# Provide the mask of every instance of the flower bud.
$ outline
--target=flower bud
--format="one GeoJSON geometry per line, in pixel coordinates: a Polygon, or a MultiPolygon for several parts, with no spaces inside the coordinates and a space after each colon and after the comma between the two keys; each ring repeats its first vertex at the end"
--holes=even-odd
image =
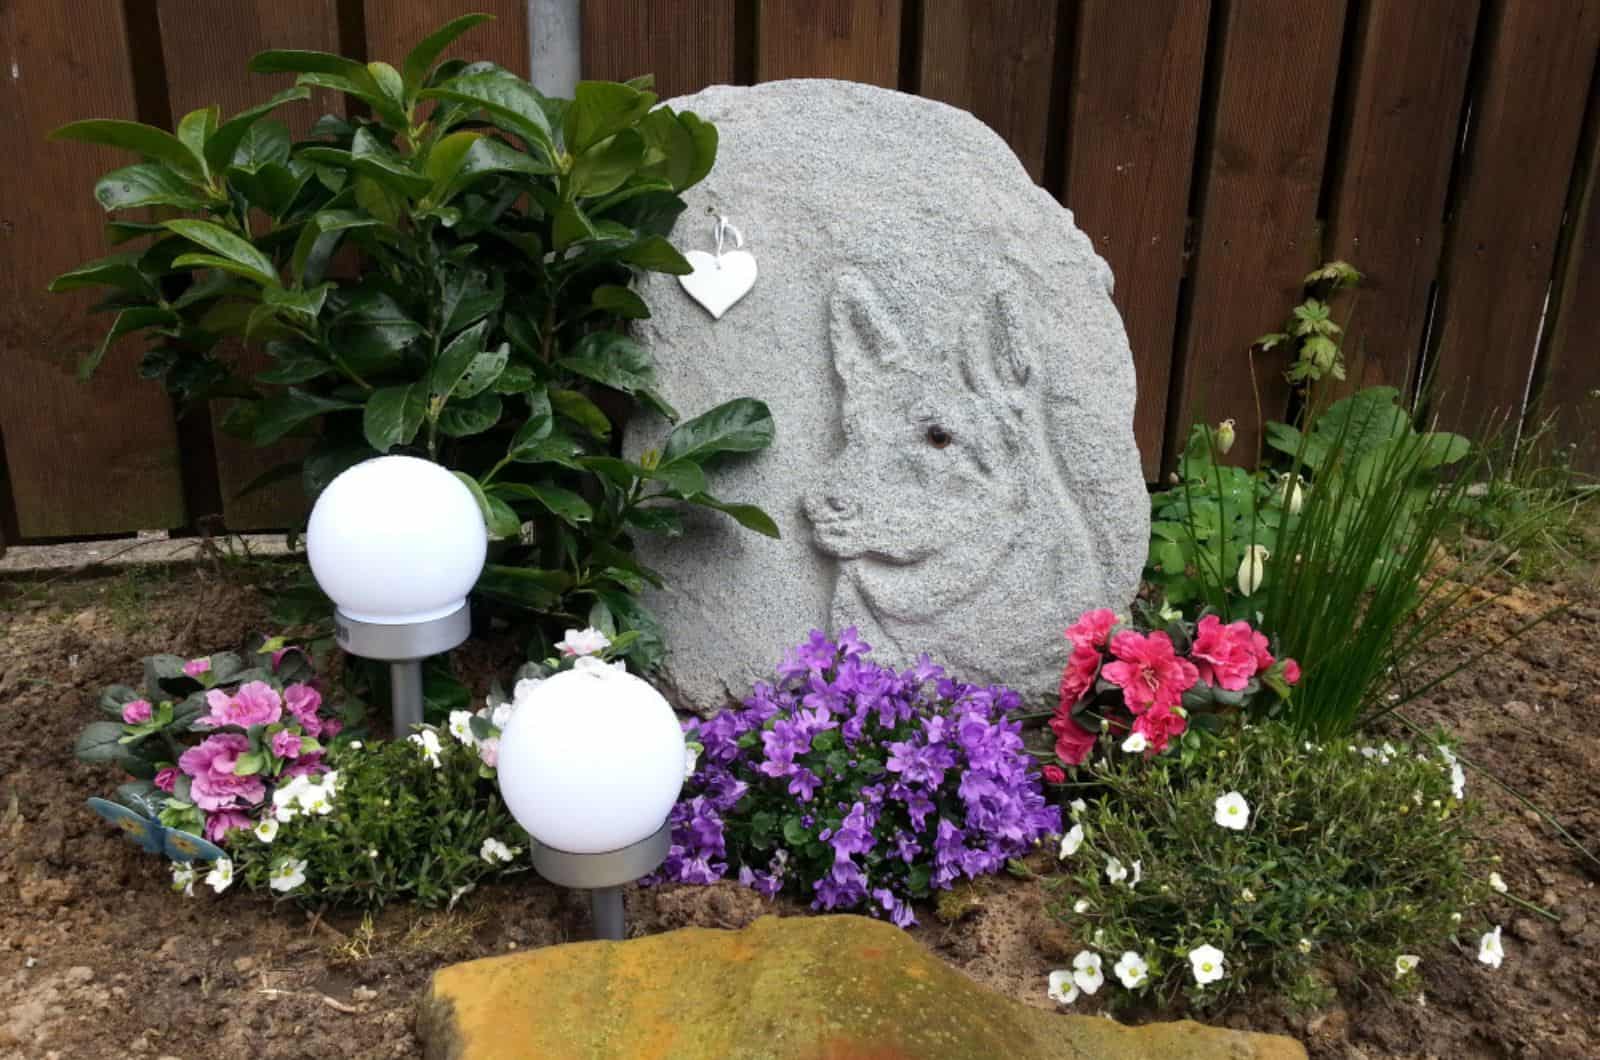
{"type": "Polygon", "coordinates": [[[1215,440],[1216,448],[1219,453],[1225,454],[1230,451],[1235,441],[1235,429],[1236,421],[1230,418],[1222,421],[1217,427],[1215,433],[1215,440]]]}
{"type": "Polygon", "coordinates": [[[1245,557],[1240,564],[1237,574],[1237,584],[1242,595],[1250,597],[1260,586],[1264,577],[1264,568],[1266,560],[1270,558],[1271,552],[1263,545],[1252,545],[1248,549],[1245,557]]]}
{"type": "Polygon", "coordinates": [[[1297,474],[1283,476],[1279,489],[1279,498],[1285,510],[1291,515],[1296,515],[1301,512],[1304,503],[1305,481],[1297,474]]]}

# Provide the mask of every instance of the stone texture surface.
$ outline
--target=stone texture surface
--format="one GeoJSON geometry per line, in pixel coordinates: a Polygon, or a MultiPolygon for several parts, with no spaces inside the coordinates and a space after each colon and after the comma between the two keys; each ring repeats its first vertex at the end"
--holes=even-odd
{"type": "MultiPolygon", "coordinates": [[[[741,695],[811,629],[857,626],[882,657],[902,665],[925,651],[963,678],[1052,693],[1066,656],[1060,632],[1085,608],[1129,604],[1147,547],[1148,503],[1133,434],[1134,373],[1124,328],[1110,298],[1111,274],[1066,210],[1035,185],[1005,143],[975,117],[937,102],[855,83],[809,80],[710,89],[672,102],[717,123],[720,156],[709,178],[691,191],[674,237],[684,249],[711,249],[714,212],[740,226],[761,270],[754,290],[716,322],[668,276],[651,276],[642,290],[655,315],[637,329],[658,360],[667,397],[688,415],[740,394],[760,397],[772,407],[779,434],[772,450],[721,469],[712,479],[718,496],[761,504],[779,522],[783,541],[763,539],[721,518],[696,517],[685,538],[643,542],[644,560],[667,575],[668,589],[648,601],[664,621],[669,649],[663,682],[681,704],[706,713],[741,695]]],[[[633,423],[626,442],[633,453],[660,440],[664,424],[633,423]]]]}
{"type": "Polygon", "coordinates": [[[585,942],[460,964],[439,970],[419,1006],[417,1027],[427,1060],[519,1060],[525,1058],[720,1060],[970,1060],[974,1058],[1142,1060],[1304,1060],[1305,1051],[1290,1039],[1207,1027],[1188,1021],[1128,1028],[1099,1017],[1062,1015],[1024,1005],[985,990],[890,925],[856,916],[762,918],[740,932],[692,928],[625,942],[585,942]]]}

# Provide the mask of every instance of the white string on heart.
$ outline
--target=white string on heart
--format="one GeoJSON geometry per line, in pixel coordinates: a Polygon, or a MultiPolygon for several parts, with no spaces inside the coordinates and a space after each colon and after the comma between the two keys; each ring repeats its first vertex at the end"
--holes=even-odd
{"type": "Polygon", "coordinates": [[[713,228],[714,254],[696,250],[688,251],[685,256],[693,271],[678,277],[681,285],[690,296],[718,320],[753,287],[757,274],[757,267],[753,255],[743,249],[745,240],[742,231],[724,215],[717,214],[713,228]],[[730,235],[736,249],[726,250],[726,244],[730,235]]]}

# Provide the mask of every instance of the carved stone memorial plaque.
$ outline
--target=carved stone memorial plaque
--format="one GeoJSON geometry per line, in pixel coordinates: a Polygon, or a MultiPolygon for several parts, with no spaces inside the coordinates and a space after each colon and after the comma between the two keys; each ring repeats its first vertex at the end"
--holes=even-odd
{"type": "MultiPolygon", "coordinates": [[[[645,600],[662,620],[668,648],[661,684],[680,704],[706,714],[746,694],[810,628],[855,628],[883,659],[906,665],[925,652],[962,680],[1006,683],[1034,697],[1052,696],[1068,651],[1061,631],[1086,608],[1126,609],[1136,589],[1147,542],[1148,502],[1132,431],[1135,382],[1128,341],[1110,296],[1112,275],[1067,211],[1037,187],[1002,139],[969,114],[929,100],[855,83],[809,80],[712,88],[673,103],[712,120],[720,131],[719,159],[708,180],[691,190],[674,238],[685,249],[706,249],[719,214],[735,220],[761,264],[760,281],[717,321],[667,276],[650,276],[642,290],[654,314],[636,329],[657,360],[665,396],[679,407],[698,410],[746,393],[767,401],[778,425],[775,446],[713,472],[713,490],[764,507],[780,525],[782,541],[757,536],[721,516],[690,513],[684,537],[641,539],[642,560],[664,573],[668,587],[645,600]]],[[[629,425],[631,453],[659,443],[666,425],[646,418],[629,425]]]]}

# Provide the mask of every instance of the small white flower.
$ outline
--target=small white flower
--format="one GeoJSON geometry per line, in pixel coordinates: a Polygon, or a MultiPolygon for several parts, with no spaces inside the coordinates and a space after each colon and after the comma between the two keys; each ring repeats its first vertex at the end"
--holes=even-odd
{"type": "Polygon", "coordinates": [[[1500,968],[1504,957],[1501,935],[1502,931],[1501,926],[1496,926],[1490,931],[1481,936],[1478,957],[1480,962],[1495,968],[1500,968]]]}
{"type": "Polygon", "coordinates": [[[479,757],[483,764],[491,768],[498,768],[498,756],[501,742],[499,737],[492,736],[479,743],[477,749],[479,757]]]}
{"type": "Polygon", "coordinates": [[[611,645],[610,639],[598,629],[592,627],[581,630],[566,629],[564,639],[556,644],[555,648],[564,656],[590,656],[602,651],[611,645]]]}
{"type": "Polygon", "coordinates": [[[1084,841],[1084,831],[1081,824],[1074,824],[1062,838],[1059,849],[1058,859],[1064,859],[1075,854],[1084,841]]]}
{"type": "Polygon", "coordinates": [[[215,893],[220,894],[227,890],[233,881],[233,865],[231,859],[225,857],[216,860],[205,878],[205,883],[213,888],[215,893]]]}
{"type": "Polygon", "coordinates": [[[1451,914],[1451,920],[1452,924],[1460,924],[1462,920],[1462,914],[1459,912],[1455,912],[1451,914]]]}
{"type": "Polygon", "coordinates": [[[275,839],[281,824],[273,817],[267,817],[258,822],[253,829],[254,835],[260,842],[270,844],[275,839]]]}
{"type": "Polygon", "coordinates": [[[308,784],[297,793],[296,802],[301,811],[308,814],[326,815],[332,812],[332,790],[328,784],[308,784]]]}
{"type": "Polygon", "coordinates": [[[1491,872],[1489,875],[1489,884],[1492,890],[1498,893],[1503,894],[1508,893],[1508,887],[1501,875],[1497,872],[1491,872]]]}
{"type": "Polygon", "coordinates": [[[1148,976],[1148,965],[1140,955],[1131,951],[1125,951],[1112,969],[1125,988],[1134,989],[1144,984],[1148,976]]]}
{"type": "Polygon", "coordinates": [[[515,857],[513,849],[502,842],[492,837],[487,837],[480,848],[480,858],[491,865],[498,863],[510,863],[515,857]]]}
{"type": "Polygon", "coordinates": [[[1235,441],[1236,434],[1235,430],[1236,422],[1232,417],[1221,421],[1218,425],[1213,436],[1216,449],[1220,454],[1225,454],[1230,451],[1235,441]]]}
{"type": "Polygon", "coordinates": [[[172,889],[176,892],[181,893],[186,897],[193,897],[196,878],[196,871],[191,862],[175,862],[171,865],[172,889]]]}
{"type": "Polygon", "coordinates": [[[1114,884],[1122,882],[1126,879],[1128,874],[1127,870],[1117,858],[1108,856],[1106,864],[1106,874],[1108,881],[1114,884]]]}
{"type": "Polygon", "coordinates": [[[1250,596],[1259,588],[1263,580],[1265,564],[1272,554],[1264,545],[1251,545],[1247,550],[1247,554],[1240,564],[1237,574],[1237,583],[1242,596],[1250,596]]]}
{"type": "Polygon", "coordinates": [[[1309,938],[1303,937],[1298,942],[1297,947],[1300,953],[1305,954],[1309,954],[1313,948],[1313,944],[1309,938]]]}
{"type": "Polygon", "coordinates": [[[1121,750],[1129,754],[1143,753],[1147,748],[1148,742],[1144,734],[1134,731],[1121,745],[1121,750]]]}
{"type": "Polygon", "coordinates": [[[1073,982],[1085,993],[1091,995],[1095,994],[1103,982],[1102,959],[1098,954],[1085,950],[1079,952],[1073,959],[1073,982]]]}
{"type": "Polygon", "coordinates": [[[1074,912],[1081,915],[1087,913],[1091,907],[1091,903],[1086,899],[1079,899],[1074,904],[1073,908],[1074,912]]]}
{"type": "Polygon", "coordinates": [[[503,732],[510,720],[514,712],[514,706],[509,702],[494,705],[489,717],[490,723],[494,728],[503,732]]]}
{"type": "Polygon", "coordinates": [[[1395,963],[1395,974],[1397,979],[1403,978],[1417,968],[1420,963],[1420,957],[1416,955],[1403,954],[1397,956],[1395,963]]]}
{"type": "Polygon", "coordinates": [[[306,882],[307,861],[285,858],[272,867],[269,877],[269,885],[272,890],[282,893],[288,893],[306,882]]]}
{"type": "Polygon", "coordinates": [[[1256,896],[1251,888],[1246,887],[1241,890],[1240,900],[1248,904],[1253,903],[1257,900],[1256,896]]]}
{"type": "Polygon", "coordinates": [[[1086,801],[1080,798],[1072,800],[1069,804],[1070,815],[1073,820],[1077,820],[1087,809],[1086,801]]]}
{"type": "Polygon", "coordinates": [[[361,750],[364,746],[363,742],[359,740],[352,740],[348,745],[351,750],[361,750]]]}
{"type": "Polygon", "coordinates": [[[1464,770],[1458,762],[1452,762],[1451,767],[1452,796],[1458,801],[1464,799],[1464,795],[1466,778],[1464,770]]]}
{"type": "Polygon", "coordinates": [[[477,742],[472,732],[471,726],[472,714],[464,710],[451,711],[448,720],[448,731],[458,742],[470,746],[477,742]]]}
{"type": "Polygon", "coordinates": [[[1225,977],[1224,965],[1225,955],[1220,949],[1208,944],[1202,944],[1188,953],[1196,982],[1200,985],[1205,985],[1219,980],[1225,977]]]}
{"type": "Polygon", "coordinates": [[[1127,884],[1130,890],[1137,886],[1142,878],[1142,860],[1136,860],[1132,862],[1131,871],[1131,877],[1127,884]]]}
{"type": "Polygon", "coordinates": [[[1372,759],[1378,756],[1379,752],[1376,748],[1369,746],[1360,748],[1360,754],[1365,758],[1372,759]]]}
{"type": "Polygon", "coordinates": [[[1380,761],[1387,763],[1393,757],[1398,753],[1396,749],[1391,743],[1385,742],[1380,749],[1380,761]]]}
{"type": "Polygon", "coordinates": [[[1048,975],[1048,995],[1050,999],[1060,1004],[1071,1004],[1076,1001],[1081,991],[1073,981],[1073,971],[1062,969],[1053,971],[1048,975]]]}
{"type": "Polygon", "coordinates": [[[436,732],[432,729],[426,728],[408,737],[409,741],[418,745],[424,758],[436,769],[441,768],[440,755],[441,745],[436,732]]]}
{"type": "Polygon", "coordinates": [[[693,776],[697,765],[699,756],[702,749],[701,745],[691,742],[685,742],[685,757],[684,776],[686,780],[693,776]]]}
{"type": "Polygon", "coordinates": [[[1438,752],[1448,765],[1455,765],[1457,761],[1456,754],[1446,745],[1437,745],[1438,752]]]}
{"type": "Polygon", "coordinates": [[[1286,510],[1292,515],[1299,514],[1303,507],[1306,481],[1298,474],[1292,475],[1285,474],[1279,487],[1279,495],[1286,510]]]}
{"type": "Polygon", "coordinates": [[[1245,830],[1249,824],[1250,808],[1244,797],[1236,790],[1219,797],[1215,802],[1214,821],[1220,826],[1234,830],[1245,830]]]}
{"type": "Polygon", "coordinates": [[[376,860],[379,856],[379,851],[375,848],[371,848],[368,852],[369,859],[376,860]]]}
{"type": "Polygon", "coordinates": [[[513,694],[513,710],[524,705],[545,679],[536,677],[530,677],[519,680],[514,687],[513,694]]]}

